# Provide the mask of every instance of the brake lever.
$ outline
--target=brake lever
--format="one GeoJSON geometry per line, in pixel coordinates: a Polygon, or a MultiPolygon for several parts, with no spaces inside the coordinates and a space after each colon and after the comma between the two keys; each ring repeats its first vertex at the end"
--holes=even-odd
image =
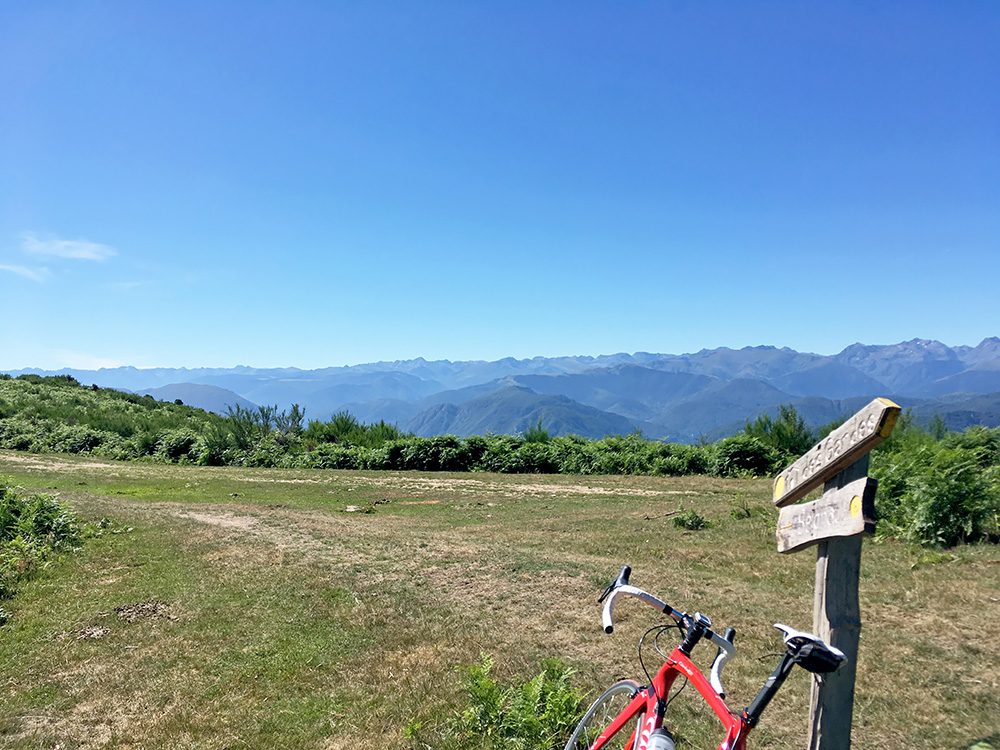
{"type": "Polygon", "coordinates": [[[631,572],[630,566],[624,564],[618,576],[607,588],[597,601],[601,603],[617,588],[621,586],[628,585],[631,572]]]}

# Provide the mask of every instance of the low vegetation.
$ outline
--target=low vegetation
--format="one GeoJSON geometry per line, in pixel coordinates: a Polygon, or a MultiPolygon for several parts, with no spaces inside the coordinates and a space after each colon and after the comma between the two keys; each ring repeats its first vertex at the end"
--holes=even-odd
{"type": "Polygon", "coordinates": [[[457,669],[464,681],[464,704],[446,721],[425,730],[423,722],[411,721],[403,731],[403,737],[413,746],[443,750],[554,750],[564,745],[580,717],[583,695],[571,682],[574,671],[559,659],[543,659],[543,670],[532,678],[521,682],[499,683],[494,678],[495,657],[485,654],[479,663],[457,669]]]}
{"type": "MultiPolygon", "coordinates": [[[[71,376],[0,378],[0,448],[37,452],[80,453],[119,459],[212,466],[527,474],[765,477],[780,471],[838,424],[812,432],[792,406],[782,406],[776,416],[761,415],[738,434],[710,443],[691,445],[648,440],[638,433],[592,440],[574,436],[551,437],[540,422],[515,435],[415,437],[383,422],[365,425],[346,412],[308,423],[297,404],[283,412],[273,405],[251,409],[235,406],[224,416],[143,396],[79,385],[71,376]]],[[[888,442],[874,452],[872,475],[881,481],[877,508],[883,532],[931,546],[998,540],[1000,524],[1000,429],[974,428],[950,434],[939,420],[924,428],[906,414],[888,442]]]]}
{"type": "Polygon", "coordinates": [[[71,510],[51,495],[36,493],[27,493],[0,477],[0,626],[7,622],[9,615],[3,607],[4,601],[14,596],[22,583],[44,570],[56,555],[76,549],[82,541],[81,525],[71,510]]]}
{"type": "Polygon", "coordinates": [[[1000,430],[975,426],[960,433],[941,431],[936,435],[914,426],[911,418],[905,417],[887,442],[873,455],[871,474],[879,480],[877,508],[881,533],[900,536],[917,542],[947,546],[984,541],[1000,541],[1000,430]]]}
{"type": "MultiPolygon", "coordinates": [[[[643,676],[635,649],[640,637],[663,616],[633,600],[618,607],[615,634],[603,633],[597,597],[624,562],[633,565],[633,582],[665,597],[674,607],[705,612],[716,624],[736,627],[738,653],[723,675],[729,701],[745,708],[776,664],[782,644],[772,622],[811,627],[815,557],[807,552],[780,556],[774,542],[776,515],[767,478],[520,475],[215,467],[148,461],[116,461],[96,456],[0,451],[0,469],[23,498],[48,494],[86,524],[113,517],[112,525],[70,554],[53,554],[48,567],[23,581],[5,605],[11,616],[0,632],[0,746],[17,750],[41,748],[357,748],[361,750],[478,750],[489,748],[551,749],[550,731],[616,679],[643,676]]],[[[920,746],[959,750],[999,747],[997,722],[1000,562],[997,546],[984,544],[930,551],[898,537],[865,541],[861,570],[862,631],[853,747],[864,750],[920,746]]],[[[798,669],[770,706],[750,742],[765,750],[805,745],[810,676],[798,669]]],[[[689,687],[667,709],[681,748],[717,747],[716,721],[689,687]]],[[[705,645],[693,657],[707,669],[715,650],[705,645]]]]}

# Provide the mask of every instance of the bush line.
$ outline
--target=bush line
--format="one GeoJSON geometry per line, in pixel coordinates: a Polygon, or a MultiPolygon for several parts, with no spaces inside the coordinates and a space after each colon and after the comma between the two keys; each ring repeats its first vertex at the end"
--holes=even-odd
{"type": "MultiPolygon", "coordinates": [[[[226,416],[133,394],[81,385],[70,376],[24,376],[0,376],[0,448],[38,452],[84,453],[116,459],[252,467],[529,474],[761,477],[775,475],[839,423],[812,432],[792,406],[781,406],[777,417],[763,416],[747,423],[743,432],[711,443],[689,445],[645,439],[640,433],[594,439],[571,436],[552,437],[539,421],[519,434],[417,437],[387,423],[363,424],[345,411],[327,421],[315,420],[306,425],[304,411],[296,404],[287,413],[273,406],[255,408],[230,407],[226,416]]],[[[947,431],[939,418],[922,428],[908,411],[902,416],[891,438],[873,452],[871,474],[881,481],[876,503],[880,533],[906,538],[923,544],[952,546],[963,542],[996,541],[1000,535],[1000,428],[971,427],[960,433],[947,431]]]]}

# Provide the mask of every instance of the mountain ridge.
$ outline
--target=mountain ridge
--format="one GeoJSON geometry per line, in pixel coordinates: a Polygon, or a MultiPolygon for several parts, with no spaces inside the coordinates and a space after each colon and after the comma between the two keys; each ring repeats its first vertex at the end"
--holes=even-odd
{"type": "Polygon", "coordinates": [[[294,367],[261,368],[244,365],[231,368],[116,368],[7,371],[11,374],[70,374],[82,383],[141,392],[186,393],[183,402],[215,411],[225,410],[218,391],[207,391],[203,406],[196,385],[224,389],[247,404],[303,405],[309,418],[324,420],[345,409],[369,422],[382,419],[424,436],[435,430],[501,432],[520,431],[540,418],[552,434],[576,433],[599,438],[602,430],[629,432],[639,428],[649,436],[688,442],[741,429],[746,421],[788,403],[801,406],[808,423],[814,426],[838,417],[847,404],[881,395],[907,403],[921,419],[940,414],[948,425],[1000,424],[1000,337],[987,337],[975,346],[951,347],[933,339],[918,339],[885,345],[855,343],[832,356],[767,345],[708,349],[677,355],[645,352],[461,361],[410,359],[306,370],[294,367]]]}

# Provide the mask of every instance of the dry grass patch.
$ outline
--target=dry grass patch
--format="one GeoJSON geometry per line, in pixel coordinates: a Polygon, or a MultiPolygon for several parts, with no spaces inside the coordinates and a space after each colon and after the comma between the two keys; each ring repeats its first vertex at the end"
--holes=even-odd
{"type": "MultiPolygon", "coordinates": [[[[719,624],[736,626],[738,653],[724,679],[734,707],[746,706],[776,663],[781,641],[771,622],[811,627],[814,554],[777,555],[768,481],[610,477],[521,477],[220,469],[86,461],[71,456],[12,461],[0,451],[0,469],[29,487],[53,488],[90,518],[112,515],[133,532],[100,538],[21,592],[0,646],[0,747],[204,747],[401,748],[403,728],[414,719],[431,727],[454,712],[463,698],[456,668],[479,662],[480,653],[495,654],[498,679],[536,675],[541,658],[556,656],[569,660],[582,687],[595,691],[621,676],[640,677],[635,644],[658,615],[636,602],[622,605],[614,636],[602,634],[596,597],[623,562],[632,564],[634,583],[660,594],[678,609],[701,610],[719,624]],[[714,522],[712,528],[695,532],[674,528],[669,514],[682,504],[714,522]],[[109,628],[99,639],[74,637],[88,627],[109,628]],[[371,513],[343,513],[348,506],[370,507],[371,513]]],[[[866,542],[862,570],[862,634],[854,746],[871,750],[908,746],[963,749],[998,732],[1000,682],[1000,558],[995,547],[965,548],[941,556],[891,542],[866,542]]],[[[754,747],[791,747],[803,744],[809,676],[801,671],[778,695],[751,741],[754,747]]],[[[705,738],[710,719],[681,701],[670,708],[694,743],[705,738]]],[[[706,648],[695,660],[707,666],[713,655],[706,648]]]]}

